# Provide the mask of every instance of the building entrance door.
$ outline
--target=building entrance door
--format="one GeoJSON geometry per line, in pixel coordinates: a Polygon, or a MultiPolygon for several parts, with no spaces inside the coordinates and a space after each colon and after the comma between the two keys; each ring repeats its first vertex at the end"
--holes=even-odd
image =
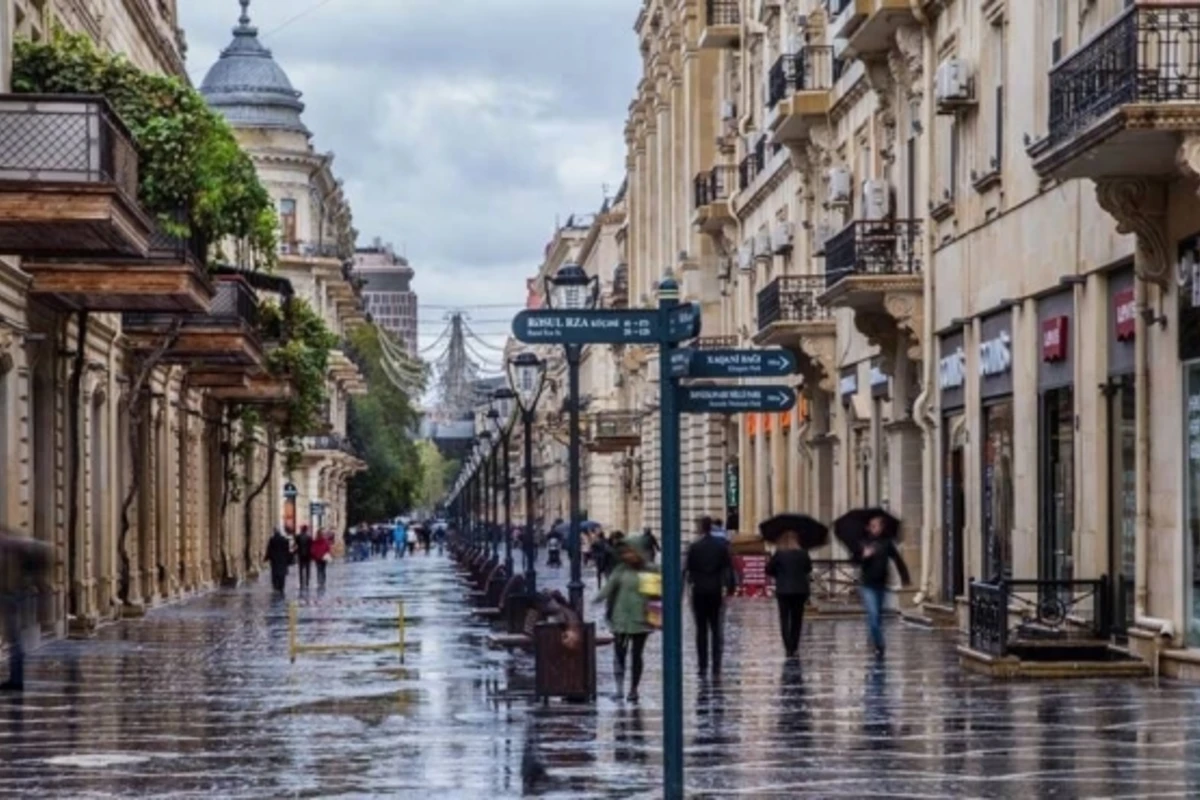
{"type": "Polygon", "coordinates": [[[946,419],[946,440],[944,450],[943,479],[943,504],[942,601],[953,604],[964,591],[964,529],[965,507],[964,487],[965,445],[965,418],[961,415],[946,419]]]}
{"type": "Polygon", "coordinates": [[[1042,399],[1041,429],[1042,451],[1040,563],[1039,576],[1042,580],[1057,581],[1070,581],[1074,575],[1073,547],[1074,513],[1074,420],[1073,391],[1069,386],[1044,392],[1042,399]]]}

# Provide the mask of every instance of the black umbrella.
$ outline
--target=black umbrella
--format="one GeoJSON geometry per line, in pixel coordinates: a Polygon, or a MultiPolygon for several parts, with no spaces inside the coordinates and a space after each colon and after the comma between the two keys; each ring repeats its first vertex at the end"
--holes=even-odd
{"type": "Polygon", "coordinates": [[[800,545],[807,549],[815,549],[823,546],[828,542],[829,530],[827,526],[810,516],[799,514],[780,514],[759,524],[760,534],[765,541],[772,542],[777,540],[786,533],[792,532],[797,535],[800,545]]]}
{"type": "Polygon", "coordinates": [[[861,551],[863,542],[867,537],[867,527],[871,519],[880,518],[883,522],[883,537],[896,541],[900,538],[900,520],[886,510],[877,507],[857,509],[848,512],[834,522],[834,534],[856,557],[861,551]]]}

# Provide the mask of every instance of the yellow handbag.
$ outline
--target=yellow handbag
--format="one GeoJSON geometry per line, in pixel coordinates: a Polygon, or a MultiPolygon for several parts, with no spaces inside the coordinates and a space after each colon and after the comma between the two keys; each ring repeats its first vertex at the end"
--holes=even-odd
{"type": "Polygon", "coordinates": [[[662,605],[661,601],[662,589],[661,573],[654,571],[641,571],[639,575],[639,592],[647,599],[646,606],[646,623],[656,629],[660,629],[662,625],[662,605]]]}

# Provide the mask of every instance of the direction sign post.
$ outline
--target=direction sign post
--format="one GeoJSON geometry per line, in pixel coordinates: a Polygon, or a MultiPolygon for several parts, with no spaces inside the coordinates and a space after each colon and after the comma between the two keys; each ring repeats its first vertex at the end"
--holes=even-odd
{"type": "Polygon", "coordinates": [[[678,389],[678,403],[681,413],[701,413],[732,414],[756,412],[787,412],[796,405],[796,395],[794,390],[786,386],[690,386],[678,389]]]}
{"type": "Polygon", "coordinates": [[[630,310],[525,310],[516,315],[513,325],[514,337],[521,342],[538,345],[637,344],[658,345],[661,339],[662,321],[658,311],[634,309],[630,310]]]}

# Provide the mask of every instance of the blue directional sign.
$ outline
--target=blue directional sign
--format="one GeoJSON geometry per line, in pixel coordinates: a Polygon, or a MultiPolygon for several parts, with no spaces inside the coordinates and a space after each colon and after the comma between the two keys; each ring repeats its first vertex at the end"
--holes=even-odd
{"type": "Polygon", "coordinates": [[[671,342],[681,342],[695,338],[700,335],[701,325],[701,307],[695,303],[677,305],[668,311],[667,332],[667,340],[671,342]]]}
{"type": "Polygon", "coordinates": [[[760,377],[780,377],[794,374],[797,368],[796,358],[789,351],[781,349],[745,350],[723,350],[700,350],[676,351],[689,353],[689,363],[685,376],[693,378],[737,378],[760,377]]]}
{"type": "Polygon", "coordinates": [[[690,372],[694,351],[690,349],[680,349],[670,351],[669,362],[670,373],[672,377],[686,377],[690,372]]]}
{"type": "Polygon", "coordinates": [[[526,310],[516,315],[513,324],[513,335],[517,340],[527,344],[657,344],[660,339],[659,311],[654,310],[526,310]]]}
{"type": "Polygon", "coordinates": [[[682,413],[705,413],[732,414],[754,412],[785,412],[796,405],[796,394],[792,388],[784,386],[746,386],[706,387],[683,387],[679,389],[679,406],[682,413]]]}

